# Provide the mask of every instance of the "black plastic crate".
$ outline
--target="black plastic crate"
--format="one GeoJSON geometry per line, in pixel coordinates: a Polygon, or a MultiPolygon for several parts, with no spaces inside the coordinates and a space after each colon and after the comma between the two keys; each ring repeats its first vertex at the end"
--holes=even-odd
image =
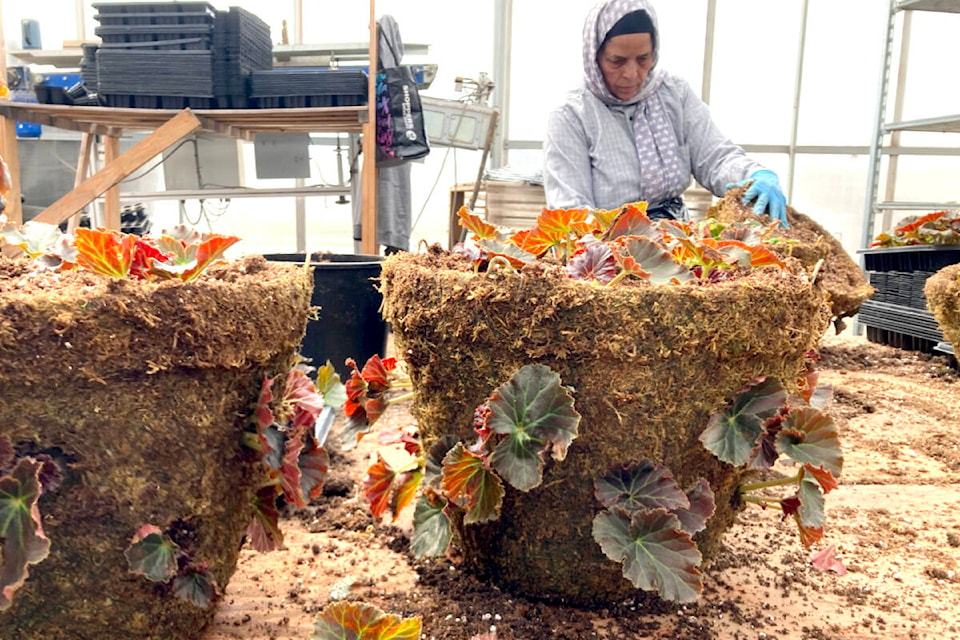
{"type": "Polygon", "coordinates": [[[913,246],[871,249],[860,250],[864,257],[864,266],[866,271],[920,271],[935,272],[951,264],[960,263],[960,245],[919,245],[913,246]]]}
{"type": "Polygon", "coordinates": [[[866,336],[868,341],[879,344],[882,344],[906,350],[917,351],[928,353],[935,353],[939,351],[938,346],[945,343],[933,341],[896,331],[868,325],[866,328],[866,336]]]}
{"type": "Polygon", "coordinates": [[[148,13],[155,14],[211,12],[215,11],[213,5],[207,2],[182,2],[178,0],[165,2],[143,3],[138,2],[132,3],[117,2],[109,3],[95,3],[91,5],[99,15],[132,14],[148,13]]]}
{"type": "Polygon", "coordinates": [[[930,341],[935,343],[943,341],[943,336],[938,323],[931,312],[891,303],[868,300],[861,305],[858,316],[859,322],[869,327],[874,327],[908,335],[930,341]]]}
{"type": "Polygon", "coordinates": [[[250,99],[254,107],[262,109],[281,108],[315,108],[364,106],[368,100],[366,95],[321,95],[317,96],[294,96],[272,97],[254,97],[250,99]]]}

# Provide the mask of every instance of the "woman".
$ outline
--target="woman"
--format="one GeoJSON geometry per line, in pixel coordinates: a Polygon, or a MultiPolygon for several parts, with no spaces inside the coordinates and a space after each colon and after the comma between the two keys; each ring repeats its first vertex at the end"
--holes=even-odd
{"type": "Polygon", "coordinates": [[[659,40],[656,15],[648,0],[602,0],[589,13],[584,26],[583,47],[585,85],[568,96],[566,102],[550,114],[544,146],[544,181],[548,208],[585,207],[611,209],[631,201],[648,201],[648,215],[654,218],[688,219],[688,214],[681,197],[692,176],[719,198],[731,187],[751,183],[743,202],[754,202],[753,213],[766,213],[786,226],[785,200],[776,175],[751,159],[718,130],[705,106],[686,81],[657,67],[659,40]]]}

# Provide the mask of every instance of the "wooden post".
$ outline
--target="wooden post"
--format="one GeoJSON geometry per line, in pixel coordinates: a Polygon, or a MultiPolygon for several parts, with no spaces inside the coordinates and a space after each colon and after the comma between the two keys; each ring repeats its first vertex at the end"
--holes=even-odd
{"type": "MultiPolygon", "coordinates": [[[[74,188],[78,187],[83,181],[87,179],[89,173],[91,152],[93,148],[94,135],[90,133],[83,133],[81,139],[80,151],[78,155],[78,161],[75,176],[74,188]]],[[[72,234],[79,225],[80,217],[79,212],[68,219],[67,231],[72,234]]]]}
{"type": "Polygon", "coordinates": [[[376,74],[377,71],[379,35],[375,14],[375,0],[370,0],[369,29],[369,60],[367,121],[362,128],[362,147],[363,163],[362,168],[361,229],[362,237],[361,244],[362,254],[379,255],[379,245],[377,241],[377,182],[376,159],[376,74]]]}
{"type": "MultiPolygon", "coordinates": [[[[7,204],[5,212],[9,222],[22,223],[22,213],[19,158],[18,154],[16,132],[16,122],[12,119],[0,116],[0,155],[6,163],[10,173],[11,189],[5,198],[7,204]]],[[[6,54],[6,45],[3,30],[2,8],[0,10],[0,78],[5,82],[7,77],[6,54]]]]}
{"type": "MultiPolygon", "coordinates": [[[[105,228],[115,230],[120,230],[121,226],[120,197],[120,190],[119,181],[106,191],[104,202],[104,224],[105,228]]],[[[115,136],[106,136],[103,138],[104,150],[104,167],[108,167],[120,157],[119,149],[119,137],[115,136]]]]}
{"type": "MultiPolygon", "coordinates": [[[[185,109],[148,135],[126,152],[111,161],[108,150],[107,161],[102,169],[54,203],[39,215],[35,220],[57,225],[64,221],[138,169],[152,158],[166,150],[186,135],[199,128],[201,123],[189,109],[185,109]]],[[[117,203],[117,217],[116,224],[119,228],[119,203],[117,203]]],[[[107,223],[111,222],[108,212],[107,223]]]]}

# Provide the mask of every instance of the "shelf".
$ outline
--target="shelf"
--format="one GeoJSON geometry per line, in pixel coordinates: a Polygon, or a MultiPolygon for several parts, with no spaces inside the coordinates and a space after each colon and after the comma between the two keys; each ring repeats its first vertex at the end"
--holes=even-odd
{"type": "Polygon", "coordinates": [[[960,114],[955,115],[945,116],[885,124],[883,129],[887,132],[896,131],[918,131],[941,132],[960,132],[960,114]]]}
{"type": "Polygon", "coordinates": [[[960,209],[960,202],[943,203],[923,202],[897,202],[890,201],[886,202],[881,202],[876,205],[877,210],[895,211],[900,210],[927,210],[932,212],[937,211],[960,209]]]}
{"type": "MultiPolygon", "coordinates": [[[[349,107],[271,109],[236,109],[194,110],[203,130],[234,138],[251,140],[256,133],[297,133],[332,132],[361,133],[368,116],[367,106],[349,107]]],[[[0,101],[0,115],[18,121],[39,123],[70,130],[103,135],[119,135],[121,131],[155,129],[177,114],[180,110],[68,106],[0,101]]]]}
{"type": "Polygon", "coordinates": [[[953,13],[960,13],[960,1],[956,0],[902,0],[896,4],[896,10],[914,10],[938,12],[953,13]]]}

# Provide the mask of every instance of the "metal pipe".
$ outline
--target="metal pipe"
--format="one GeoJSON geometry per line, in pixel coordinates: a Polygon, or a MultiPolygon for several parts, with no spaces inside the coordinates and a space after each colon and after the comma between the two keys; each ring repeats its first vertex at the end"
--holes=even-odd
{"type": "Polygon", "coordinates": [[[510,71],[512,52],[512,0],[496,0],[494,12],[494,65],[493,80],[494,84],[493,99],[494,106],[499,110],[499,131],[491,153],[491,168],[498,168],[506,165],[508,161],[509,117],[510,87],[510,71]]]}
{"type": "Polygon", "coordinates": [[[704,103],[709,105],[711,92],[713,55],[715,43],[716,0],[708,0],[705,30],[704,55],[701,94],[701,99],[704,103]]]}
{"type": "Polygon", "coordinates": [[[798,133],[800,108],[804,61],[805,46],[808,23],[809,0],[804,0],[802,6],[800,40],[798,47],[798,60],[796,70],[792,118],[788,157],[788,169],[787,174],[788,186],[786,196],[788,202],[792,201],[794,189],[796,164],[796,153],[798,133]]]}

